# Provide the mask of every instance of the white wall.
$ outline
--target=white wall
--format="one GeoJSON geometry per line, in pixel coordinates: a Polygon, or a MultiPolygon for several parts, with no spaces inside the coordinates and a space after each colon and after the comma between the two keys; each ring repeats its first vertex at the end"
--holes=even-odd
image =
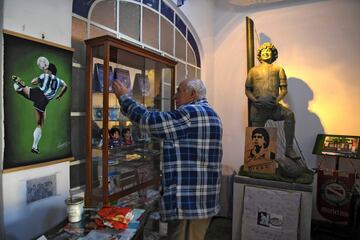
{"type": "MultiPolygon", "coordinates": [[[[1,224],[0,239],[4,239],[4,232],[7,239],[30,239],[47,230],[65,218],[66,213],[64,199],[68,196],[69,184],[69,162],[40,168],[4,174],[0,172],[1,196],[0,210],[1,224]],[[26,179],[31,179],[53,174],[56,173],[58,182],[57,191],[58,195],[56,196],[26,205],[25,190],[26,179]]],[[[66,46],[71,47],[71,26],[72,0],[5,0],[0,2],[4,4],[0,11],[3,22],[3,28],[37,38],[41,39],[43,33],[45,37],[45,40],[66,46]]],[[[3,81],[2,67],[3,65],[3,47],[1,43],[1,58],[0,62],[1,82],[3,81]]],[[[2,126],[0,135],[2,139],[0,145],[3,153],[4,139],[4,131],[2,126]]],[[[1,106],[3,106],[2,84],[1,86],[0,97],[1,106]]],[[[3,161],[3,154],[0,157],[0,168],[2,171],[3,161]]],[[[2,107],[0,119],[3,119],[3,107],[2,107]]]]}
{"type": "Polygon", "coordinates": [[[244,15],[241,14],[235,15],[238,20],[235,24],[231,24],[232,18],[226,20],[226,16],[230,16],[234,13],[229,12],[224,6],[219,6],[217,2],[215,21],[215,48],[214,52],[215,64],[215,83],[216,95],[221,97],[216,98],[215,106],[223,120],[224,132],[223,143],[224,149],[223,162],[238,171],[243,162],[244,149],[245,129],[247,125],[247,99],[245,95],[245,91],[246,61],[246,41],[244,15]]]}
{"type": "Polygon", "coordinates": [[[60,0],[62,1],[54,0],[4,0],[4,9],[3,13],[4,19],[4,29],[10,30],[31,36],[41,39],[43,33],[46,39],[45,40],[71,47],[71,28],[72,0],[60,0]]]}
{"type": "Polygon", "coordinates": [[[194,28],[200,40],[202,48],[201,55],[201,65],[202,69],[201,74],[201,79],[203,80],[207,87],[208,92],[207,95],[210,104],[214,104],[216,96],[214,87],[215,81],[214,74],[215,70],[214,65],[214,33],[213,29],[214,4],[213,0],[193,0],[189,1],[186,1],[184,5],[180,7],[181,11],[183,12],[194,28]]]}
{"type": "MultiPolygon", "coordinates": [[[[257,37],[255,37],[256,47],[265,40],[273,42],[278,49],[279,53],[277,64],[283,66],[287,74],[289,91],[286,101],[296,114],[296,137],[305,156],[307,163],[310,167],[316,167],[318,163],[318,158],[311,153],[317,133],[322,133],[360,136],[360,114],[357,110],[360,102],[360,84],[358,80],[360,73],[359,63],[360,59],[360,29],[357,25],[360,21],[360,1],[355,0],[301,1],[289,1],[279,4],[271,4],[260,7],[242,7],[231,4],[227,1],[215,1],[212,11],[207,11],[208,1],[204,0],[186,1],[182,8],[187,16],[192,22],[202,41],[210,41],[213,37],[213,49],[205,47],[205,61],[214,61],[210,70],[210,65],[203,66],[204,75],[208,81],[209,75],[213,75],[213,82],[209,85],[214,107],[222,118],[224,126],[224,155],[223,162],[238,170],[243,163],[245,126],[247,126],[247,99],[244,92],[244,86],[247,73],[245,16],[249,16],[254,22],[257,37]],[[212,16],[213,36],[207,36],[204,32],[202,22],[208,21],[212,16]]],[[[355,160],[358,170],[360,170],[359,163],[355,160]]],[[[328,163],[327,167],[335,167],[328,163]]]]}
{"type": "Polygon", "coordinates": [[[69,181],[69,162],[65,162],[54,165],[9,173],[3,174],[3,195],[5,231],[6,239],[20,239],[18,240],[32,239],[41,235],[46,231],[58,224],[67,217],[65,200],[68,196],[70,182],[69,181]],[[31,179],[53,175],[56,174],[56,181],[57,187],[55,196],[50,197],[27,204],[26,187],[26,181],[31,179]]]}

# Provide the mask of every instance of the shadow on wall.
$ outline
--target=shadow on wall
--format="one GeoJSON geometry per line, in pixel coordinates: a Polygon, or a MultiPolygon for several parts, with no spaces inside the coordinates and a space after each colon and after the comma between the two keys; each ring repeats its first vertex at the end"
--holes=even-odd
{"type": "Polygon", "coordinates": [[[294,112],[295,113],[296,125],[295,135],[301,149],[306,160],[307,164],[309,168],[314,168],[318,165],[316,156],[312,154],[313,146],[314,146],[317,134],[324,132],[324,129],[318,116],[313,112],[309,111],[309,103],[313,98],[313,91],[309,87],[303,80],[296,78],[290,77],[292,78],[288,78],[288,93],[286,97],[285,96],[285,101],[294,112]]]}
{"type": "MultiPolygon", "coordinates": [[[[292,77],[287,79],[288,89],[288,93],[285,98],[284,101],[293,112],[294,112],[296,121],[295,137],[301,150],[307,165],[310,169],[318,167],[319,161],[317,156],[312,154],[313,149],[317,135],[317,134],[325,132],[319,117],[313,112],[309,111],[309,104],[314,98],[313,92],[304,80],[292,77]]],[[[317,174],[314,175],[312,205],[313,205],[312,214],[312,218],[319,219],[319,215],[316,202],[317,200],[317,196],[316,192],[317,186],[317,174]]]]}

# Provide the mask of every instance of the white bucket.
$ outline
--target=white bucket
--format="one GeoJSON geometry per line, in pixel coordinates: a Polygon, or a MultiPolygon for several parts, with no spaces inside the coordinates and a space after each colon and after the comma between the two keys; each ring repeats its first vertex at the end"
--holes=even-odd
{"type": "Polygon", "coordinates": [[[65,202],[67,205],[67,207],[68,221],[72,223],[74,222],[78,222],[81,220],[83,211],[83,205],[84,201],[82,197],[72,197],[74,198],[69,198],[65,200],[65,202]]]}

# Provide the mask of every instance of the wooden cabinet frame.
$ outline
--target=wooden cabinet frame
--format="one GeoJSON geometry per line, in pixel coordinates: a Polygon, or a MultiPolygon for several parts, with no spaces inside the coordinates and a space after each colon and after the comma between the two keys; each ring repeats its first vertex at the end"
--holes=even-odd
{"type": "MultiPolygon", "coordinates": [[[[97,37],[92,39],[85,40],[87,57],[86,70],[87,92],[87,105],[86,109],[87,115],[87,124],[86,149],[87,153],[86,164],[86,181],[85,204],[87,206],[93,206],[95,202],[99,202],[107,206],[111,200],[112,201],[149,186],[159,184],[160,176],[157,177],[145,182],[113,194],[109,193],[108,185],[109,167],[109,140],[108,135],[109,123],[108,119],[109,103],[109,64],[113,58],[111,49],[122,50],[164,65],[171,70],[171,96],[173,96],[175,91],[175,68],[176,62],[170,59],[148,50],[131,44],[111,36],[106,35],[106,36],[97,37]],[[95,196],[93,189],[93,179],[94,177],[93,172],[94,164],[93,160],[92,131],[93,92],[92,83],[93,80],[94,64],[93,60],[94,56],[99,53],[94,53],[95,49],[98,49],[100,46],[103,50],[102,56],[103,62],[103,112],[102,128],[103,139],[102,150],[102,177],[100,185],[102,193],[99,197],[95,196]]],[[[174,103],[171,99],[171,109],[174,109],[174,103]]]]}

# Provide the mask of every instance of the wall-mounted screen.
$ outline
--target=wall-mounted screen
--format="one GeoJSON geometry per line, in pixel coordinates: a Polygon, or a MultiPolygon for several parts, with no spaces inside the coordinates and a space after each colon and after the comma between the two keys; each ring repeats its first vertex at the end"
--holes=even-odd
{"type": "Polygon", "coordinates": [[[330,155],[351,158],[355,158],[360,159],[360,151],[359,147],[360,137],[358,136],[335,135],[327,134],[318,134],[313,150],[313,154],[322,155],[330,155]]]}

